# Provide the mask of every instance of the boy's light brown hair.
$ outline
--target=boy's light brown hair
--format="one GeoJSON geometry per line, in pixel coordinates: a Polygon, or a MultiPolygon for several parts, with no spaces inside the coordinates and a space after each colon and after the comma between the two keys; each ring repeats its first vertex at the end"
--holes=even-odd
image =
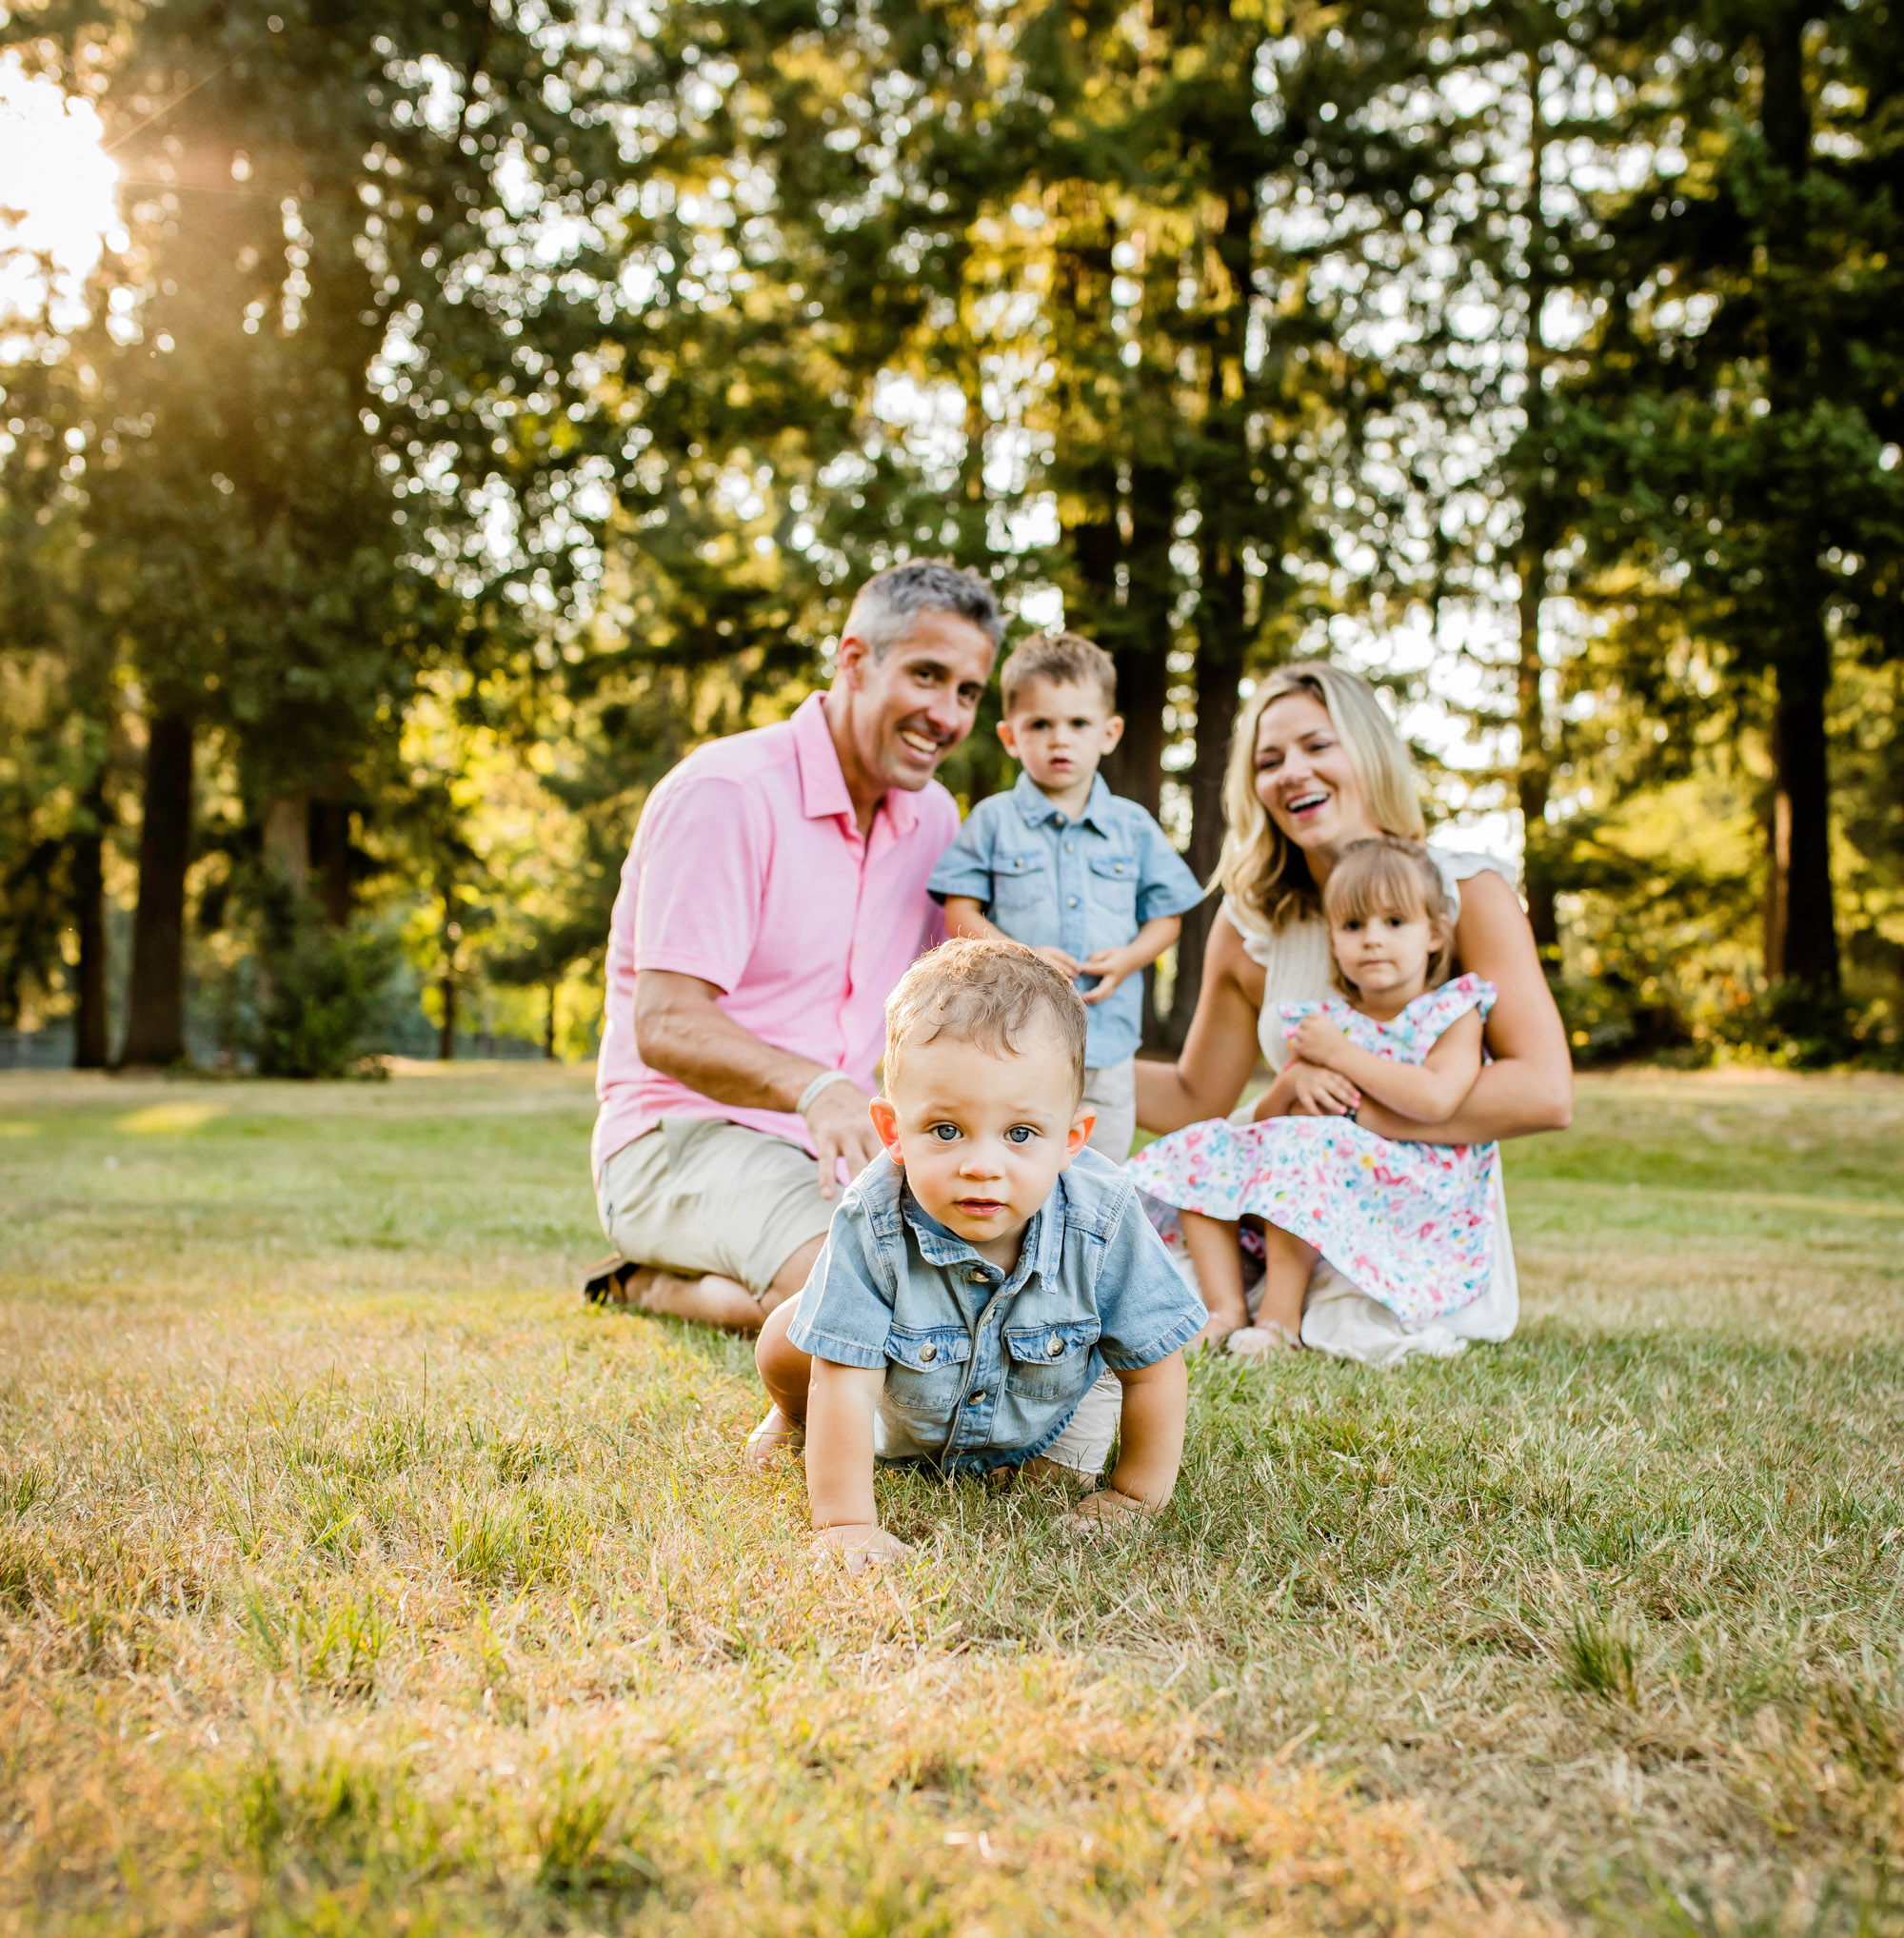
{"type": "MultiPolygon", "coordinates": [[[[1432,989],[1446,981],[1453,959],[1454,926],[1445,885],[1435,862],[1424,844],[1386,835],[1351,843],[1341,852],[1330,873],[1322,899],[1325,917],[1331,927],[1388,915],[1406,920],[1427,918],[1438,940],[1427,966],[1426,986],[1432,989]]],[[[1353,998],[1359,992],[1336,963],[1332,974],[1337,986],[1353,998]]]]}
{"type": "Polygon", "coordinates": [[[1041,1028],[1053,1032],[1069,1058],[1074,1075],[1074,1107],[1083,1091],[1087,1021],[1085,1006],[1071,982],[1029,948],[1008,940],[972,939],[946,941],[913,963],[887,1001],[884,1079],[888,1097],[895,1093],[905,1047],[947,1037],[997,1055],[1018,1054],[1041,1028]]]}
{"type": "Polygon", "coordinates": [[[1041,633],[1022,642],[1007,658],[1001,671],[1001,695],[1005,715],[1010,716],[1023,688],[1037,679],[1058,683],[1097,683],[1109,709],[1116,707],[1116,668],[1108,653],[1079,634],[1061,631],[1041,633]]]}

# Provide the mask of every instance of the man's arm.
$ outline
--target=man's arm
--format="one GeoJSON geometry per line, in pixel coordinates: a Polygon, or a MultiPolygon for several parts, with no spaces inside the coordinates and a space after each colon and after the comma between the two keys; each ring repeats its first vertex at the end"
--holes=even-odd
{"type": "MultiPolygon", "coordinates": [[[[754,1109],[793,1112],[808,1083],[827,1066],[774,1047],[733,1020],[718,1004],[719,986],[695,977],[662,970],[641,970],[637,976],[634,1022],[635,1045],[645,1063],[715,1101],[754,1109]]],[[[853,1177],[882,1149],[868,1116],[869,1098],[852,1082],[830,1083],[820,1091],[803,1116],[817,1150],[822,1196],[830,1198],[837,1193],[839,1163],[843,1160],[853,1177]]]]}

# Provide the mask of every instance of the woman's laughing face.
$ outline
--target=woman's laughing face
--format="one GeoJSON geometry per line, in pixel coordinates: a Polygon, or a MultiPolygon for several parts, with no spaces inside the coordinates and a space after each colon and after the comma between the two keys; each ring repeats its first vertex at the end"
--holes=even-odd
{"type": "Polygon", "coordinates": [[[1380,833],[1369,818],[1363,791],[1346,745],[1340,741],[1327,709],[1310,694],[1295,691],[1267,705],[1259,723],[1255,755],[1256,791],[1274,824],[1304,853],[1333,854],[1352,841],[1380,833]]]}

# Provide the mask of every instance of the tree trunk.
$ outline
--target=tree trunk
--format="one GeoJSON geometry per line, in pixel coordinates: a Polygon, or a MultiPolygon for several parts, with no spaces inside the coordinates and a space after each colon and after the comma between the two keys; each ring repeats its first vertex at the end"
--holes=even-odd
{"type": "Polygon", "coordinates": [[[310,869],[309,803],[307,795],[298,791],[271,801],[267,809],[262,833],[263,855],[268,868],[297,898],[307,890],[310,869]]]}
{"type": "MultiPolygon", "coordinates": [[[[1830,864],[1830,771],[1825,712],[1833,667],[1831,643],[1823,623],[1823,588],[1817,564],[1820,541],[1815,527],[1798,529],[1784,562],[1787,605],[1772,655],[1775,690],[1772,741],[1775,779],[1765,918],[1767,979],[1792,979],[1827,1000],[1839,994],[1840,970],[1830,864]]],[[[1809,412],[1816,390],[1809,361],[1808,293],[1802,288],[1808,212],[1799,188],[1809,170],[1814,132],[1803,61],[1803,35],[1810,10],[1795,4],[1770,20],[1760,40],[1764,72],[1762,121],[1769,156],[1786,178],[1773,207],[1771,272],[1764,282],[1769,401],[1775,417],[1798,418],[1809,412]]]]}
{"type": "Polygon", "coordinates": [[[442,937],[442,967],[439,984],[442,1012],[439,1033],[438,1060],[454,1061],[456,1050],[458,990],[456,968],[456,954],[461,933],[458,912],[459,900],[456,886],[452,880],[444,886],[444,920],[442,937]]]}
{"type": "Polygon", "coordinates": [[[1769,979],[1792,979],[1830,998],[1839,989],[1840,969],[1830,867],[1829,772],[1825,704],[1831,671],[1829,644],[1820,626],[1812,652],[1777,666],[1773,749],[1775,769],[1771,829],[1771,858],[1766,904],[1766,973],[1769,979]]]}
{"type": "Polygon", "coordinates": [[[1133,465],[1128,501],[1130,534],[1122,561],[1121,583],[1118,583],[1114,635],[1100,641],[1112,650],[1119,675],[1119,709],[1126,721],[1125,736],[1106,765],[1107,784],[1156,817],[1160,805],[1166,731],[1164,722],[1170,683],[1168,658],[1173,643],[1171,623],[1174,580],[1169,557],[1175,515],[1175,478],[1160,466],[1133,465]]]}
{"type": "Polygon", "coordinates": [[[1553,785],[1542,691],[1541,614],[1548,587],[1548,556],[1557,536],[1555,512],[1547,474],[1550,405],[1544,382],[1550,357],[1542,333],[1542,317],[1551,282],[1551,242],[1544,211],[1544,156],[1547,138],[1540,104],[1543,65],[1539,52],[1529,56],[1529,98],[1532,108],[1527,211],[1525,378],[1527,427],[1521,466],[1522,533],[1518,559],[1517,710],[1519,742],[1516,783],[1522,822],[1524,884],[1532,930],[1544,967],[1554,973],[1559,957],[1555,872],[1545,814],[1553,785]]]}
{"type": "MultiPolygon", "coordinates": [[[[1240,703],[1239,692],[1245,649],[1244,575],[1240,560],[1226,543],[1204,546],[1202,598],[1196,671],[1196,747],[1189,779],[1193,821],[1185,860],[1200,881],[1208,881],[1218,865],[1224,831],[1223,781],[1240,703]]],[[[1169,1030],[1171,1047],[1181,1047],[1200,991],[1203,958],[1215,904],[1208,900],[1182,918],[1169,1030]]]]}
{"type": "Polygon", "coordinates": [[[557,1058],[557,1001],[559,983],[558,979],[553,979],[548,982],[544,1049],[545,1060],[554,1061],[557,1058]]]}
{"type": "Polygon", "coordinates": [[[127,1034],[120,1066],[169,1066],[184,1059],[184,955],[186,882],[192,827],[193,726],[188,716],[168,711],[151,719],[146,762],[144,806],[127,1034]]]}
{"type": "Polygon", "coordinates": [[[103,785],[95,784],[85,799],[91,827],[74,840],[71,854],[73,915],[78,942],[73,1061],[75,1069],[105,1069],[110,1060],[107,932],[105,920],[103,861],[105,801],[103,785]]]}
{"type": "Polygon", "coordinates": [[[350,809],[345,801],[320,799],[310,802],[308,828],[308,854],[324,920],[328,926],[340,929],[348,925],[353,911],[354,892],[350,868],[350,809]]]}
{"type": "MultiPolygon", "coordinates": [[[[1517,607],[1519,632],[1517,686],[1519,748],[1516,782],[1523,833],[1524,885],[1533,934],[1543,964],[1552,973],[1557,966],[1559,954],[1556,885],[1546,815],[1552,781],[1541,685],[1543,667],[1540,647],[1540,612],[1547,587],[1545,535],[1536,530],[1526,538],[1518,564],[1520,586],[1517,607]]],[[[1531,504],[1522,515],[1531,524],[1537,523],[1531,504]]]]}
{"type": "Polygon", "coordinates": [[[110,1061],[110,1024],[108,989],[108,947],[104,902],[103,837],[97,833],[81,836],[74,844],[72,859],[74,915],[78,944],[72,1063],[75,1069],[106,1069],[110,1061]]]}

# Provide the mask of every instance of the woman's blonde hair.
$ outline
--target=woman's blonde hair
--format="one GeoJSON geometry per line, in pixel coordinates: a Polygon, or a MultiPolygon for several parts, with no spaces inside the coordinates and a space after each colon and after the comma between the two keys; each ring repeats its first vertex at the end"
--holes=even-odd
{"type": "MultiPolygon", "coordinates": [[[[1426,967],[1424,989],[1436,989],[1448,979],[1454,953],[1454,915],[1441,873],[1423,843],[1387,836],[1353,841],[1338,856],[1323,895],[1323,911],[1332,930],[1347,923],[1389,916],[1404,920],[1427,919],[1437,938],[1426,967]]],[[[1332,956],[1332,974],[1337,986],[1353,999],[1359,991],[1332,956]]]]}
{"type": "Polygon", "coordinates": [[[1240,711],[1235,728],[1223,786],[1226,831],[1215,880],[1246,921],[1277,930],[1295,920],[1320,915],[1320,897],[1302,852],[1275,825],[1256,792],[1255,752],[1261,717],[1272,704],[1294,694],[1307,695],[1323,706],[1349,758],[1372,821],[1386,834],[1418,841],[1426,835],[1418,784],[1404,743],[1368,685],[1359,675],[1313,661],[1277,668],[1261,681],[1240,711]]]}

